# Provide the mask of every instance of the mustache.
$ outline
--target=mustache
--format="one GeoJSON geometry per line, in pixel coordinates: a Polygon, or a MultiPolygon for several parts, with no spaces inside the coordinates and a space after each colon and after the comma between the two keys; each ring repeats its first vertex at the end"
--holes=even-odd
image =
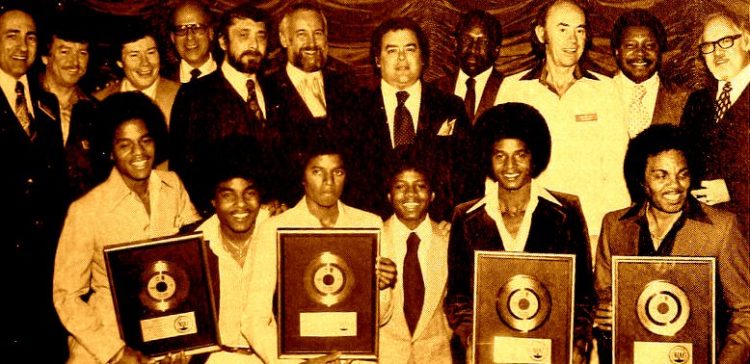
{"type": "Polygon", "coordinates": [[[245,51],[240,54],[240,58],[241,58],[245,56],[250,56],[260,58],[264,57],[262,56],[264,55],[260,52],[256,50],[248,50],[246,51],[245,51]]]}
{"type": "Polygon", "coordinates": [[[300,48],[300,51],[312,51],[321,52],[321,48],[317,46],[306,46],[300,48]]]}

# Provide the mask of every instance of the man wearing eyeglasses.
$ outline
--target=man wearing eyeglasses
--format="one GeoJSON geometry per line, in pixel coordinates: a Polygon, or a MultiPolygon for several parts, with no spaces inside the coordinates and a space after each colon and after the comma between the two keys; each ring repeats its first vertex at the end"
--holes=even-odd
{"type": "Polygon", "coordinates": [[[185,1],[175,7],[170,18],[171,23],[170,38],[180,58],[179,66],[166,76],[183,84],[214,72],[217,68],[217,64],[211,53],[211,46],[214,39],[214,34],[211,15],[209,9],[204,5],[195,1],[185,1]]]}
{"type": "Polygon", "coordinates": [[[698,50],[707,67],[716,81],[706,88],[694,92],[689,98],[683,114],[682,123],[690,132],[696,144],[702,146],[705,166],[704,173],[701,177],[701,188],[692,191],[693,196],[702,202],[724,208],[737,214],[742,226],[744,236],[748,236],[750,200],[750,146],[748,121],[750,116],[750,26],[746,17],[743,18],[730,13],[717,13],[709,15],[706,19],[698,50]]]}

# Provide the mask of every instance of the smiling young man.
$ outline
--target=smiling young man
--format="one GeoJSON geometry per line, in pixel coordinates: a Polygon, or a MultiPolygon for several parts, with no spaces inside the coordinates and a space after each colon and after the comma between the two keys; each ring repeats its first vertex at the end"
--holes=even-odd
{"type": "Polygon", "coordinates": [[[699,201],[725,209],[734,213],[738,216],[745,237],[749,237],[750,219],[750,143],[748,137],[750,126],[747,121],[750,117],[750,21],[730,13],[715,13],[706,17],[698,49],[706,66],[715,80],[706,88],[696,91],[691,94],[685,107],[682,122],[690,132],[695,144],[702,146],[705,169],[702,182],[693,193],[699,201]]]}
{"type": "Polygon", "coordinates": [[[636,9],[622,14],[616,21],[611,34],[610,43],[620,72],[612,78],[625,108],[624,112],[629,134],[631,138],[652,124],[679,124],[683,109],[689,92],[659,74],[662,63],[662,54],[668,51],[666,31],[658,18],[646,10],[636,9]]]}
{"type": "Polygon", "coordinates": [[[450,345],[451,333],[442,307],[448,271],[447,264],[448,232],[442,229],[429,217],[428,210],[436,196],[431,187],[431,176],[424,163],[425,155],[413,147],[399,154],[390,167],[387,196],[395,212],[384,224],[381,250],[393,253],[388,257],[396,263],[398,274],[393,292],[393,316],[380,330],[380,362],[398,364],[448,364],[452,362],[450,345]]]}
{"type": "Polygon", "coordinates": [[[591,321],[590,313],[593,302],[591,263],[587,230],[580,204],[576,196],[548,190],[536,179],[545,169],[550,159],[551,139],[545,120],[537,110],[527,104],[508,103],[495,106],[480,116],[476,126],[479,138],[476,142],[477,154],[487,179],[484,197],[459,204],[454,211],[448,253],[448,282],[444,308],[451,327],[465,349],[470,352],[473,321],[474,294],[472,280],[474,269],[474,253],[478,250],[576,254],[575,282],[573,363],[580,364],[587,358],[591,321]]]}
{"type": "Polygon", "coordinates": [[[611,363],[611,340],[607,334],[611,329],[612,321],[611,260],[613,255],[636,256],[703,256],[716,258],[721,295],[717,295],[717,307],[727,308],[717,311],[718,363],[747,363],[750,358],[750,289],[750,253],[747,239],[742,236],[735,216],[702,203],[688,194],[696,179],[692,172],[697,165],[695,146],[686,139],[682,130],[670,125],[656,125],[647,129],[630,141],[624,168],[634,206],[608,213],[604,219],[596,258],[595,281],[597,304],[595,323],[599,330],[599,355],[601,363],[611,363]]]}
{"type": "Polygon", "coordinates": [[[103,249],[109,245],[161,237],[177,233],[182,226],[196,222],[199,217],[177,175],[172,172],[153,170],[158,154],[163,152],[159,147],[166,136],[166,131],[162,113],[150,99],[138,92],[123,92],[109,97],[102,104],[101,134],[97,135],[95,146],[98,153],[110,157],[111,167],[109,177],[71,205],[60,238],[54,268],[53,300],[60,319],[70,334],[68,342],[70,353],[69,363],[132,363],[142,355],[124,344],[121,339],[109,285],[103,249]]]}

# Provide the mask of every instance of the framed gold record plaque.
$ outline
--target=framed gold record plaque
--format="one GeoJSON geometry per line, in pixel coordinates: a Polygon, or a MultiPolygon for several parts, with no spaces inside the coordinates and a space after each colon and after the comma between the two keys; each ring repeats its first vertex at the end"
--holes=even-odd
{"type": "Polygon", "coordinates": [[[207,271],[206,248],[201,233],[107,246],[104,250],[110,285],[121,335],[127,345],[140,351],[146,355],[157,358],[171,352],[185,351],[188,355],[219,350],[219,337],[211,279],[207,271]]]}
{"type": "Polygon", "coordinates": [[[378,290],[375,269],[376,259],[379,253],[380,229],[279,229],[277,234],[278,252],[278,280],[277,295],[279,311],[278,316],[279,358],[304,358],[318,356],[336,350],[342,353],[341,358],[376,359],[378,351],[378,290]]]}
{"type": "Polygon", "coordinates": [[[575,256],[568,254],[549,254],[485,251],[475,251],[473,355],[474,363],[572,363],[575,256]]]}
{"type": "Polygon", "coordinates": [[[612,256],[613,308],[614,315],[612,337],[614,362],[641,364],[651,363],[680,364],[715,363],[716,349],[715,327],[716,277],[715,257],[660,257],[612,256]]]}

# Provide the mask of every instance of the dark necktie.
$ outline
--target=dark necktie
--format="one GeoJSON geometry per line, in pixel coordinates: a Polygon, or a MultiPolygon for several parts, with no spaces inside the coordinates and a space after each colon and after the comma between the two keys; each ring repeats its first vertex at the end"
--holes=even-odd
{"type": "Polygon", "coordinates": [[[189,81],[190,82],[194,81],[194,80],[198,79],[201,74],[201,72],[199,69],[195,68],[190,71],[191,77],[189,81]]]}
{"type": "Polygon", "coordinates": [[[410,331],[413,334],[417,325],[423,306],[425,290],[424,283],[418,256],[418,251],[420,240],[416,233],[412,232],[407,239],[407,252],[404,259],[403,274],[404,306],[403,308],[406,321],[410,331]]]}
{"type": "Polygon", "coordinates": [[[398,91],[396,95],[398,102],[395,112],[394,123],[394,146],[397,147],[403,145],[407,145],[412,143],[415,136],[413,120],[409,110],[406,108],[405,103],[409,96],[408,92],[404,91],[398,91]]]}
{"type": "Polygon", "coordinates": [[[247,104],[251,112],[258,121],[264,121],[262,112],[258,103],[257,97],[255,89],[255,83],[252,79],[248,79],[246,84],[248,92],[247,104]]]}
{"type": "Polygon", "coordinates": [[[33,139],[35,135],[33,124],[33,118],[29,112],[28,107],[26,102],[25,91],[24,85],[19,81],[17,81],[15,89],[16,95],[17,96],[15,104],[15,113],[23,129],[29,137],[33,139]]]}
{"type": "Polygon", "coordinates": [[[715,105],[715,122],[719,122],[723,117],[726,112],[730,106],[730,93],[732,89],[730,82],[726,82],[718,99],[715,105]]]}
{"type": "Polygon", "coordinates": [[[466,84],[467,90],[464,99],[467,113],[469,120],[473,122],[474,118],[475,108],[475,103],[476,99],[475,88],[476,80],[470,77],[466,80],[466,84]]]}

